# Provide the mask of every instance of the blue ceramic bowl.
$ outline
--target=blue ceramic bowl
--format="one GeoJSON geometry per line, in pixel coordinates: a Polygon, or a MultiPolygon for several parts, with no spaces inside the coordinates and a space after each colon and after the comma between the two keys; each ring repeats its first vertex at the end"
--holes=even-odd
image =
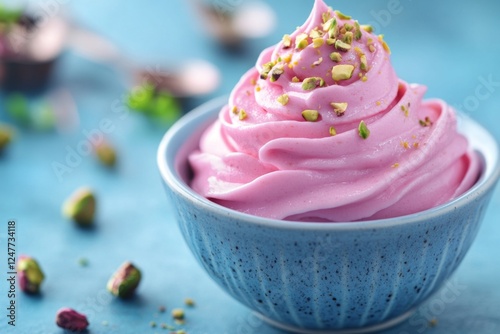
{"type": "Polygon", "coordinates": [[[176,209],[179,226],[187,243],[199,262],[211,277],[228,293],[275,326],[300,333],[358,333],[385,328],[405,319],[422,303],[442,286],[461,262],[476,236],[487,205],[500,174],[498,146],[493,138],[479,124],[460,115],[459,127],[483,159],[483,172],[475,186],[460,197],[444,205],[415,214],[396,218],[352,223],[309,223],[281,221],[247,215],[215,204],[194,192],[188,185],[190,172],[187,161],[188,154],[196,148],[201,134],[208,124],[214,121],[226,98],[210,102],[189,113],[171,127],[162,140],[158,152],[158,165],[168,193],[176,209]]]}

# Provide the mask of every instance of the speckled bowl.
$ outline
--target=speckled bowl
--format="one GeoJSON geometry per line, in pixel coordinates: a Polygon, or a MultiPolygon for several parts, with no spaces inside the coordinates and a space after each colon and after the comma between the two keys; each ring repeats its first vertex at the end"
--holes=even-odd
{"type": "Polygon", "coordinates": [[[479,125],[466,117],[460,116],[460,128],[483,158],[483,173],[475,186],[460,197],[444,205],[415,214],[391,219],[351,223],[307,223],[273,220],[240,213],[213,203],[194,192],[188,185],[190,171],[187,162],[187,155],[197,147],[202,130],[214,120],[226,99],[222,98],[208,103],[191,112],[171,127],[161,142],[158,152],[158,165],[169,196],[177,212],[180,228],[188,245],[201,265],[220,286],[236,299],[256,312],[265,320],[275,326],[299,333],[359,333],[377,330],[396,324],[409,316],[413,310],[441,287],[461,262],[476,236],[487,205],[500,174],[498,146],[493,138],[479,125]]]}

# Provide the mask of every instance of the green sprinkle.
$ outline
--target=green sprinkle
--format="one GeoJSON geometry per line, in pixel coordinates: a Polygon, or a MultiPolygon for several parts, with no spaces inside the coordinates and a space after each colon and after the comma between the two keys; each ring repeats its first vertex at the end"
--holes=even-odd
{"type": "Polygon", "coordinates": [[[311,122],[315,122],[317,121],[319,116],[319,112],[316,110],[306,110],[302,111],[302,117],[307,121],[311,122]]]}
{"type": "Polygon", "coordinates": [[[364,121],[362,120],[359,125],[358,130],[359,135],[362,139],[366,140],[369,136],[370,135],[370,131],[364,121]]]}
{"type": "Polygon", "coordinates": [[[324,86],[325,82],[321,77],[309,77],[304,80],[302,84],[302,89],[305,90],[312,90],[318,87],[320,87],[324,86]]]}

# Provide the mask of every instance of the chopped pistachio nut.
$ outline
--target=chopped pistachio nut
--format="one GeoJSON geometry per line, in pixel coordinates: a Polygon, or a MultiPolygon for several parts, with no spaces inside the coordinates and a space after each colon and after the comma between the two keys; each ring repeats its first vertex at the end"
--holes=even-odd
{"type": "Polygon", "coordinates": [[[433,123],[430,119],[429,117],[425,117],[425,119],[423,120],[419,120],[419,124],[424,127],[428,127],[433,125],[433,123]]]}
{"type": "Polygon", "coordinates": [[[91,189],[85,188],[80,188],[73,193],[64,203],[62,211],[64,216],[73,220],[79,225],[84,226],[88,226],[92,225],[94,218],[96,207],[96,199],[91,189]]]}
{"type": "Polygon", "coordinates": [[[344,103],[346,102],[342,103],[331,103],[332,108],[333,107],[334,111],[338,117],[343,116],[348,106],[348,103],[344,103]]]}
{"type": "Polygon", "coordinates": [[[25,292],[30,294],[34,294],[39,293],[41,284],[45,277],[43,272],[40,266],[36,260],[28,256],[20,255],[17,261],[17,276],[19,281],[20,289],[25,292]]]}
{"type": "Polygon", "coordinates": [[[300,79],[296,76],[295,75],[292,79],[292,82],[296,83],[300,82],[300,79]]]}
{"type": "Polygon", "coordinates": [[[264,80],[266,80],[268,77],[269,73],[275,65],[275,62],[271,61],[263,65],[263,68],[261,73],[260,74],[260,78],[264,80]]]}
{"type": "Polygon", "coordinates": [[[326,41],[327,45],[328,45],[330,46],[335,44],[336,40],[337,39],[328,38],[326,41]]]}
{"type": "Polygon", "coordinates": [[[398,163],[393,164],[391,167],[394,168],[398,168],[400,164],[398,163]]]}
{"type": "Polygon", "coordinates": [[[347,20],[351,19],[351,16],[341,13],[340,11],[336,10],[335,12],[339,18],[343,20],[347,20]]]}
{"type": "Polygon", "coordinates": [[[277,103],[278,101],[281,105],[286,106],[288,104],[289,100],[289,96],[286,94],[284,94],[282,95],[277,98],[277,103]]]}
{"type": "Polygon", "coordinates": [[[317,61],[313,62],[312,67],[318,66],[323,62],[323,58],[321,56],[317,61]]]}
{"type": "Polygon", "coordinates": [[[361,138],[366,140],[369,136],[370,135],[370,131],[367,126],[365,122],[362,120],[359,125],[358,127],[358,131],[359,135],[361,138]]]}
{"type": "Polygon", "coordinates": [[[324,32],[328,32],[332,26],[335,19],[336,18],[330,18],[325,22],[323,23],[322,27],[324,32]]]}
{"type": "Polygon", "coordinates": [[[329,129],[329,133],[332,137],[333,136],[337,135],[337,132],[334,126],[331,126],[329,129]]]}
{"type": "Polygon", "coordinates": [[[325,11],[327,12],[322,13],[322,22],[325,23],[329,20],[330,20],[331,16],[331,15],[330,11],[325,11]]]}
{"type": "Polygon", "coordinates": [[[239,111],[237,106],[233,106],[231,110],[233,114],[238,114],[238,110],[239,111]]]}
{"type": "Polygon", "coordinates": [[[302,49],[306,48],[309,44],[308,39],[308,35],[304,33],[297,35],[295,42],[296,48],[301,50],[302,49]]]}
{"type": "Polygon", "coordinates": [[[183,320],[185,318],[185,314],[183,309],[179,308],[172,310],[172,317],[176,320],[183,320]]]}
{"type": "Polygon", "coordinates": [[[79,260],[78,258],[78,264],[83,267],[87,267],[89,264],[89,263],[88,259],[84,258],[80,258],[79,260]]]}
{"type": "Polygon", "coordinates": [[[302,117],[307,121],[311,122],[315,122],[317,121],[319,116],[319,112],[316,110],[306,110],[302,111],[302,117]]]}
{"type": "Polygon", "coordinates": [[[419,147],[419,143],[418,142],[414,142],[416,143],[413,143],[413,147],[416,149],[420,148],[419,147]]]}
{"type": "Polygon", "coordinates": [[[338,27],[337,20],[334,18],[332,18],[324,24],[323,25],[323,30],[326,32],[328,32],[328,37],[331,39],[333,39],[337,37],[338,33],[338,27]]]}
{"type": "Polygon", "coordinates": [[[347,31],[349,32],[346,32],[343,38],[343,42],[348,44],[352,44],[353,38],[353,33],[351,31],[347,31]]]}
{"type": "Polygon", "coordinates": [[[366,55],[362,54],[361,56],[360,54],[360,69],[363,71],[368,71],[368,66],[367,59],[366,55]]]}
{"type": "Polygon", "coordinates": [[[95,147],[95,153],[98,159],[104,166],[111,167],[115,166],[117,158],[117,155],[115,149],[108,143],[107,142],[103,142],[95,147]]]}
{"type": "Polygon", "coordinates": [[[406,141],[401,141],[401,146],[405,149],[409,149],[410,147],[409,143],[406,141]]]}
{"type": "Polygon", "coordinates": [[[323,46],[324,42],[324,39],[319,37],[314,39],[313,40],[313,46],[314,48],[318,48],[322,46],[323,46]]]}
{"type": "Polygon", "coordinates": [[[350,24],[348,23],[347,22],[344,26],[344,29],[347,31],[352,31],[354,27],[350,24]]]}
{"type": "Polygon", "coordinates": [[[369,33],[371,33],[375,30],[374,29],[371,25],[361,25],[361,27],[360,25],[361,29],[369,33]]]}
{"type": "Polygon", "coordinates": [[[112,275],[107,284],[107,288],[109,292],[118,297],[123,298],[127,298],[131,296],[135,291],[139,284],[141,280],[141,271],[130,262],[125,262],[118,268],[116,272],[112,275]]]}
{"type": "Polygon", "coordinates": [[[358,22],[359,21],[355,21],[355,32],[354,36],[355,40],[360,40],[362,37],[362,31],[360,26],[358,22]]]}
{"type": "Polygon", "coordinates": [[[364,82],[368,81],[368,78],[365,74],[363,77],[362,75],[361,81],[364,82]]]}
{"type": "Polygon", "coordinates": [[[310,90],[315,89],[315,88],[324,86],[325,82],[321,77],[309,77],[304,80],[302,84],[302,89],[305,90],[310,90]]]}
{"type": "Polygon", "coordinates": [[[193,307],[195,306],[195,303],[193,299],[191,298],[186,298],[184,302],[186,306],[193,307]]]}
{"type": "Polygon", "coordinates": [[[290,35],[286,34],[283,37],[282,41],[283,43],[283,48],[288,49],[286,48],[290,48],[292,44],[292,40],[290,35]]]}
{"type": "Polygon", "coordinates": [[[401,109],[405,116],[406,117],[410,116],[409,115],[409,110],[405,105],[401,105],[401,109]]]}
{"type": "Polygon", "coordinates": [[[281,64],[274,66],[270,73],[271,76],[270,81],[272,82],[276,82],[284,72],[284,66],[281,64]]]}
{"type": "Polygon", "coordinates": [[[157,323],[153,321],[150,322],[150,327],[155,328],[157,325],[157,323]]]}
{"type": "Polygon", "coordinates": [[[238,120],[245,120],[248,116],[246,112],[244,111],[246,110],[241,109],[239,112],[238,118],[240,119],[238,120]]]}
{"type": "Polygon", "coordinates": [[[342,61],[342,57],[340,53],[338,52],[332,52],[330,55],[330,59],[335,62],[337,62],[337,63],[342,61]]]}
{"type": "Polygon", "coordinates": [[[5,125],[0,124],[0,152],[11,142],[12,138],[12,132],[11,128],[5,125]]]}
{"type": "Polygon", "coordinates": [[[340,40],[336,40],[335,44],[335,48],[338,50],[345,52],[349,51],[351,49],[351,45],[340,40]]]}
{"type": "Polygon", "coordinates": [[[354,66],[352,65],[337,65],[332,68],[332,77],[334,81],[338,81],[347,80],[351,78],[354,70],[354,66]]]}
{"type": "Polygon", "coordinates": [[[378,36],[378,38],[384,49],[387,53],[391,54],[391,51],[388,45],[385,41],[384,38],[384,34],[383,36],[382,34],[378,36]]]}
{"type": "Polygon", "coordinates": [[[315,39],[323,37],[324,33],[316,28],[314,29],[310,32],[309,37],[314,40],[315,39]]]}

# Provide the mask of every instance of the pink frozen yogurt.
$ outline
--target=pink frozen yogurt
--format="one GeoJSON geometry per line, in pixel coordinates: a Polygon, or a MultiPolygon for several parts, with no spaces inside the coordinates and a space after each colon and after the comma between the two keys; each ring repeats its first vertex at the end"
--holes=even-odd
{"type": "Polygon", "coordinates": [[[469,149],[467,140],[457,132],[455,111],[442,100],[423,100],[426,87],[399,80],[389,60],[390,51],[382,36],[373,35],[370,26],[361,26],[349,17],[326,6],[322,0],[317,0],[307,22],[276,45],[263,51],[254,67],[244,75],[231,93],[228,103],[220,112],[218,120],[207,129],[200,140],[199,149],[191,154],[189,160],[194,173],[191,187],[205,197],[224,206],[250,214],[282,220],[344,222],[393,217],[414,213],[442,204],[460,195],[474,184],[480,172],[480,159],[469,149]]]}

